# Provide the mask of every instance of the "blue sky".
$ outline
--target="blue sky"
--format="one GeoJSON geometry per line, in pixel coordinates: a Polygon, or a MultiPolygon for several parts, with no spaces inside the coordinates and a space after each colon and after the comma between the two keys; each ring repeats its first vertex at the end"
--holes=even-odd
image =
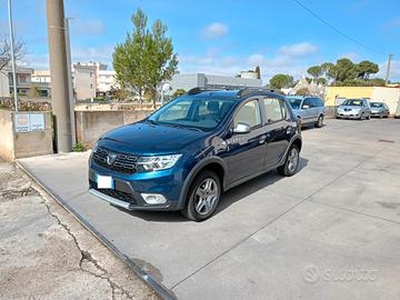
{"type": "MultiPolygon", "coordinates": [[[[124,41],[127,32],[132,30],[131,17],[139,6],[149,18],[149,25],[158,18],[169,27],[168,34],[172,39],[175,49],[179,56],[179,72],[184,73],[202,72],[206,73],[233,76],[243,70],[253,69],[258,64],[261,68],[263,80],[267,82],[270,77],[278,73],[286,73],[298,78],[305,75],[308,67],[325,62],[335,62],[338,58],[346,57],[356,62],[363,60],[371,60],[380,66],[380,76],[385,77],[388,53],[394,54],[392,64],[391,81],[400,80],[400,0],[338,0],[334,1],[304,0],[257,1],[253,0],[210,1],[166,0],[145,0],[141,1],[129,0],[65,0],[65,16],[71,19],[70,26],[72,62],[100,61],[108,64],[112,69],[112,54],[115,45],[124,41]],[[320,18],[314,16],[300,5],[298,1],[308,8],[320,18]],[[320,19],[334,27],[339,33],[324,23],[320,19]]],[[[46,22],[46,0],[13,0],[14,24],[16,35],[25,39],[28,53],[23,60],[25,64],[36,69],[48,69],[48,52],[46,22]]],[[[0,0],[0,34],[8,34],[7,0],[0,0]]]]}

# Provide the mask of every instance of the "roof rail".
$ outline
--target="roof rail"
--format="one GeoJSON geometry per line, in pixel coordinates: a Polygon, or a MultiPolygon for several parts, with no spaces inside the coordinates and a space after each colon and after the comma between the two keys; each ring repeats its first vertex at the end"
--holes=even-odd
{"type": "Polygon", "coordinates": [[[281,92],[278,90],[270,89],[260,88],[250,87],[246,87],[248,88],[244,88],[238,91],[237,96],[240,97],[246,96],[251,94],[254,93],[264,92],[277,93],[279,94],[281,92]]]}
{"type": "Polygon", "coordinates": [[[199,87],[196,87],[191,89],[186,93],[189,95],[194,95],[199,93],[203,91],[204,90],[199,87]]]}

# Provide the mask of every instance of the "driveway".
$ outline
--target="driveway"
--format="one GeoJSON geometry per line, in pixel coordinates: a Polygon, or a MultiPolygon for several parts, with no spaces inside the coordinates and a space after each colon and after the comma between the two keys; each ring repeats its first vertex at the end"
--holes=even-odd
{"type": "Polygon", "coordinates": [[[180,299],[398,299],[400,292],[400,165],[400,120],[384,119],[367,121],[327,120],[327,125],[320,129],[307,129],[303,131],[304,146],[302,150],[301,170],[293,177],[285,178],[271,172],[236,188],[225,194],[217,214],[206,222],[198,223],[188,221],[176,213],[128,212],[115,208],[87,193],[87,160],[89,153],[73,153],[21,159],[20,164],[99,234],[143,271],[180,299]]]}

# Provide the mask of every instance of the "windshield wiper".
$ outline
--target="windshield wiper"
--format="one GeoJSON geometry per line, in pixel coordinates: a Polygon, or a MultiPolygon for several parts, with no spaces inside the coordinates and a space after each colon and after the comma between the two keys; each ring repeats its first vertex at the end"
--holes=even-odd
{"type": "Polygon", "coordinates": [[[180,124],[166,123],[165,124],[165,125],[173,127],[182,129],[193,130],[203,132],[203,130],[200,130],[202,129],[196,127],[186,126],[180,124]]]}
{"type": "Polygon", "coordinates": [[[156,121],[148,119],[146,119],[146,122],[148,122],[154,125],[158,125],[158,123],[156,121]]]}

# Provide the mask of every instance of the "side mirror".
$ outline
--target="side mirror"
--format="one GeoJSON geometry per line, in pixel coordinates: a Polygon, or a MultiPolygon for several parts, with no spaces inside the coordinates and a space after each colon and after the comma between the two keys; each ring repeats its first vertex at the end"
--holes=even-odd
{"type": "Polygon", "coordinates": [[[245,134],[250,132],[251,130],[250,124],[249,126],[248,124],[239,122],[235,128],[233,130],[234,133],[241,134],[245,134]]]}
{"type": "Polygon", "coordinates": [[[309,109],[310,107],[310,106],[305,104],[305,105],[302,106],[302,109],[309,109]]]}

